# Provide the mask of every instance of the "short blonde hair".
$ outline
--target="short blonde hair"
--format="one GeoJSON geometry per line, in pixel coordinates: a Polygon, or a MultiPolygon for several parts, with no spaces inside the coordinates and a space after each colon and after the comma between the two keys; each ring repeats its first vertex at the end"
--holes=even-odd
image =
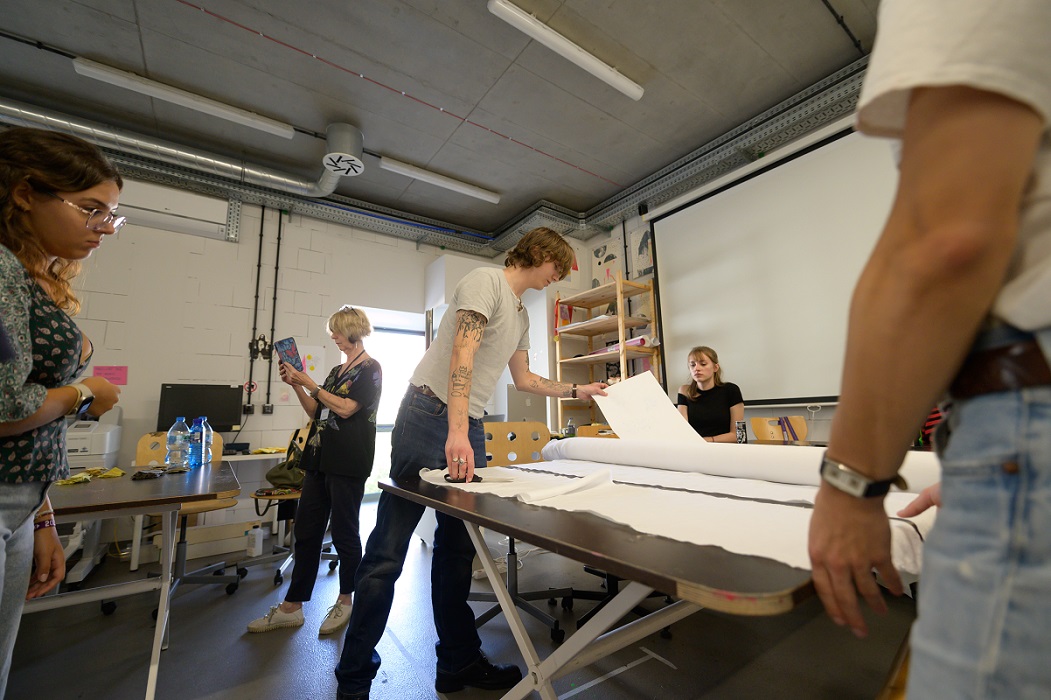
{"type": "Polygon", "coordinates": [[[549,261],[553,261],[558,265],[560,273],[560,279],[565,279],[570,273],[575,260],[575,255],[571,246],[563,237],[553,230],[545,227],[538,227],[527,232],[514,248],[508,252],[505,262],[505,267],[529,268],[538,267],[549,261]]]}
{"type": "Polygon", "coordinates": [[[328,326],[329,332],[334,332],[344,336],[351,342],[357,342],[370,334],[372,329],[368,319],[364,312],[349,305],[344,305],[328,318],[328,326]]]}

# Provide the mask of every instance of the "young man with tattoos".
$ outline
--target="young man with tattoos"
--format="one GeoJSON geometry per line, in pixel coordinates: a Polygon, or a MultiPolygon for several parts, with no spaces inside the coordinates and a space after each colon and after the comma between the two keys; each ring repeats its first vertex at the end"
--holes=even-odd
{"type": "MultiPolygon", "coordinates": [[[[392,436],[391,476],[395,478],[427,469],[448,469],[451,478],[472,478],[476,467],[486,466],[482,415],[505,365],[509,367],[517,389],[541,395],[563,397],[604,395],[605,383],[578,385],[553,382],[530,371],[528,364],[528,315],[519,297],[527,289],[540,290],[566,277],[574,261],[573,249],[560,235],[545,227],[529,231],[507,256],[504,269],[485,268],[472,271],[458,284],[436,338],[417,367],[401,405],[392,436]]],[[[357,573],[355,603],[336,673],[340,700],[368,698],[371,683],[381,663],[377,651],[393,602],[395,582],[400,575],[411,536],[424,510],[422,506],[384,492],[380,496],[376,523],[357,573]]],[[[493,665],[482,653],[473,613],[468,603],[474,550],[463,522],[439,512],[432,558],[431,597],[438,640],[435,689],[440,693],[454,692],[468,686],[486,689],[511,688],[523,677],[517,665],[493,665]]]]}

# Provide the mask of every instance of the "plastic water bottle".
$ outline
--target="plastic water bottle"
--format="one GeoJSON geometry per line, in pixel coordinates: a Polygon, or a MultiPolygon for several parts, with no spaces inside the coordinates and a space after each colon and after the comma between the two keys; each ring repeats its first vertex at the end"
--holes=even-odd
{"type": "Polygon", "coordinates": [[[565,437],[576,437],[576,427],[572,418],[569,418],[564,433],[565,437]]]}
{"type": "Polygon", "coordinates": [[[165,464],[171,466],[184,466],[187,464],[189,443],[189,435],[190,431],[185,421],[185,417],[176,417],[176,421],[167,433],[167,452],[165,460],[165,464]]]}
{"type": "Polygon", "coordinates": [[[212,461],[212,450],[214,431],[208,422],[206,415],[199,417],[202,423],[203,434],[202,464],[210,464],[212,461]]]}
{"type": "Polygon", "coordinates": [[[201,418],[195,418],[189,430],[189,449],[188,464],[191,469],[199,468],[202,464],[203,434],[203,426],[201,418]]]}

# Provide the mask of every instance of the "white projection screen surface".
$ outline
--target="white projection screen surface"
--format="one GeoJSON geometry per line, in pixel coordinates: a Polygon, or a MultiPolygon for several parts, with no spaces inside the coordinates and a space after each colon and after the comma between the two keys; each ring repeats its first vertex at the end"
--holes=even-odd
{"type": "Polygon", "coordinates": [[[685,364],[690,347],[708,345],[718,353],[725,380],[739,384],[747,404],[775,403],[788,404],[832,399],[839,396],[850,295],[888,214],[897,182],[897,171],[891,142],[852,133],[728,187],[654,222],[654,237],[663,338],[669,392],[690,380],[685,364]]]}

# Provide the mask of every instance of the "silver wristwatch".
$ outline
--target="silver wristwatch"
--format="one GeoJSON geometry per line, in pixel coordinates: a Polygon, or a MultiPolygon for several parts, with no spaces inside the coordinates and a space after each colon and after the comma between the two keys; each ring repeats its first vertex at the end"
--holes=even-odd
{"type": "Polygon", "coordinates": [[[852,469],[846,465],[828,458],[826,453],[821,462],[820,473],[823,480],[832,486],[850,495],[860,498],[867,498],[885,496],[893,484],[903,490],[907,488],[906,482],[900,474],[891,479],[883,480],[874,480],[852,469]]]}
{"type": "Polygon", "coordinates": [[[78,398],[66,416],[82,416],[90,407],[94,399],[93,393],[87,385],[78,382],[69,386],[78,392],[78,398]]]}

